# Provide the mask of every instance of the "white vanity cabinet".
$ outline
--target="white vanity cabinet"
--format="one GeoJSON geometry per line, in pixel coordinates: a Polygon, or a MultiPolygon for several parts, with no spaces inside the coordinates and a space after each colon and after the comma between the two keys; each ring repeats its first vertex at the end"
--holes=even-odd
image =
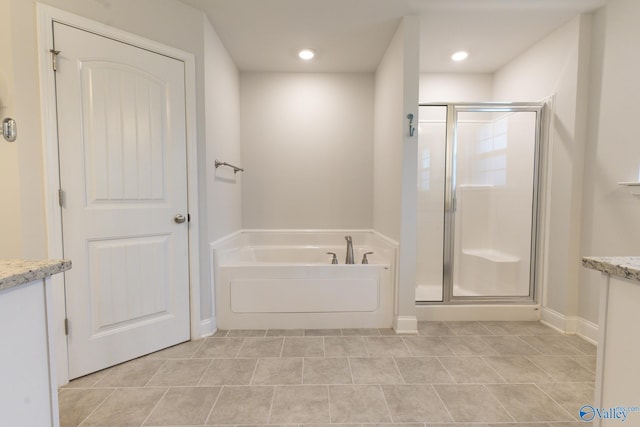
{"type": "MultiPolygon", "coordinates": [[[[602,281],[599,318],[599,330],[594,411],[592,422],[594,426],[640,425],[640,370],[638,366],[640,359],[640,335],[638,328],[640,321],[640,257],[627,257],[593,258],[583,258],[583,266],[602,271],[602,281]]],[[[590,418],[591,408],[586,408],[584,418],[590,418]]]]}
{"type": "Polygon", "coordinates": [[[50,318],[51,310],[47,303],[50,286],[50,275],[70,268],[70,263],[65,261],[12,261],[0,261],[0,425],[15,427],[46,427],[59,425],[57,391],[50,330],[50,318]]]}

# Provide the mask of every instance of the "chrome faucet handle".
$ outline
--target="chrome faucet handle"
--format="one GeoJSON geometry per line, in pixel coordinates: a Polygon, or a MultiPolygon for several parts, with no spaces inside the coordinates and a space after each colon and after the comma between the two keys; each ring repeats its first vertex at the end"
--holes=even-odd
{"type": "Polygon", "coordinates": [[[332,255],[332,264],[338,264],[338,261],[336,253],[330,252],[328,252],[325,254],[332,255]]]}
{"type": "Polygon", "coordinates": [[[367,252],[363,254],[362,262],[360,263],[365,264],[366,264],[370,263],[368,261],[367,255],[370,255],[375,253],[373,252],[367,252]]]}

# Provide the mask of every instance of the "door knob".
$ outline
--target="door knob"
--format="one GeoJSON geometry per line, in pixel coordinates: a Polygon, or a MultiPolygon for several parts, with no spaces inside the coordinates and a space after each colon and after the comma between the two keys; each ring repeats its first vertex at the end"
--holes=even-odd
{"type": "Polygon", "coordinates": [[[186,217],[185,216],[180,214],[176,214],[174,218],[174,222],[180,224],[184,223],[186,221],[186,217]]]}

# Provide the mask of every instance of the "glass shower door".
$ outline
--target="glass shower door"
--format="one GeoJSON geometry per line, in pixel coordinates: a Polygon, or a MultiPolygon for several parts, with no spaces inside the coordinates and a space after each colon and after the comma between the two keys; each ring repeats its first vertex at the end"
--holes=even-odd
{"type": "Polygon", "coordinates": [[[447,117],[448,107],[440,105],[420,106],[419,118],[418,159],[418,207],[417,242],[416,301],[423,302],[443,302],[444,226],[445,174],[446,159],[447,117]]]}
{"type": "Polygon", "coordinates": [[[533,290],[533,263],[535,248],[537,161],[540,109],[456,107],[454,111],[454,128],[451,191],[452,200],[449,221],[449,257],[453,260],[450,281],[451,300],[462,299],[494,299],[531,297],[533,290]]]}
{"type": "Polygon", "coordinates": [[[420,106],[419,121],[417,195],[417,241],[416,302],[421,304],[470,302],[531,301],[535,296],[535,270],[538,201],[537,196],[540,140],[543,104],[432,104],[420,106]]]}

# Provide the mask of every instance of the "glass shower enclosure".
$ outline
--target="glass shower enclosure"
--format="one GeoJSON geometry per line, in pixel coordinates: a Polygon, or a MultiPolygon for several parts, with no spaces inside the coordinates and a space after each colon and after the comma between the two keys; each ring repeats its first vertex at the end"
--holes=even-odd
{"type": "Polygon", "coordinates": [[[416,300],[417,304],[484,302],[529,302],[534,300],[537,244],[538,196],[543,104],[432,104],[420,106],[418,162],[418,230],[416,300]]]}

